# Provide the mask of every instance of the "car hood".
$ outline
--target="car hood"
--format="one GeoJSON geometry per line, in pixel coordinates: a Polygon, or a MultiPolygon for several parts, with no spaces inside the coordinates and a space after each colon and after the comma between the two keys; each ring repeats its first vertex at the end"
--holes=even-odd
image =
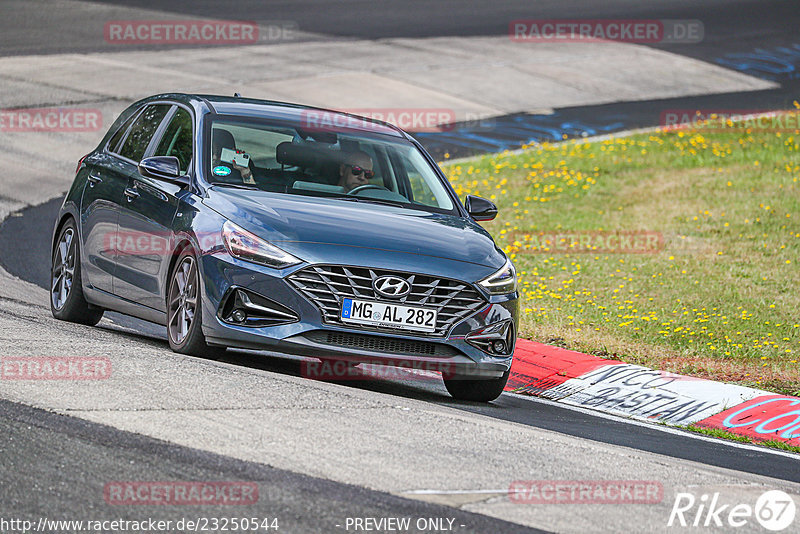
{"type": "Polygon", "coordinates": [[[323,262],[330,260],[321,256],[323,250],[329,250],[331,245],[428,256],[498,268],[503,265],[505,258],[497,248],[488,232],[472,221],[461,217],[377,204],[249,190],[226,189],[213,187],[208,190],[204,203],[234,223],[306,261],[323,262]]]}

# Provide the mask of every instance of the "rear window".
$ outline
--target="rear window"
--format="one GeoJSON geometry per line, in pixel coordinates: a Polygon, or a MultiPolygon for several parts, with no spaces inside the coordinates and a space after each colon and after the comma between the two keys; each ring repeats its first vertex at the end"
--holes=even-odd
{"type": "Polygon", "coordinates": [[[117,131],[113,136],[109,142],[107,146],[109,151],[113,152],[117,152],[118,146],[121,140],[128,129],[137,116],[137,113],[133,113],[117,131]]]}
{"type": "Polygon", "coordinates": [[[122,156],[136,162],[140,162],[153,136],[164,117],[171,107],[169,104],[149,105],[136,120],[131,127],[128,135],[118,153],[122,156]]]}

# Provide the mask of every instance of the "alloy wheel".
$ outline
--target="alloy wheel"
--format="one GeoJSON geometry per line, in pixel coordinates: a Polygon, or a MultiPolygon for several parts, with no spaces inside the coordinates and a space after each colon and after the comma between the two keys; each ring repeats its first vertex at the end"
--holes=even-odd
{"type": "Polygon", "coordinates": [[[74,241],[75,233],[73,228],[68,228],[62,235],[53,258],[53,262],[51,280],[51,297],[53,306],[56,310],[60,310],[64,307],[72,287],[75,271],[75,245],[74,241]]]}
{"type": "Polygon", "coordinates": [[[170,286],[168,311],[169,315],[168,329],[171,340],[176,344],[182,344],[189,334],[195,316],[197,304],[197,267],[194,258],[185,256],[175,271],[170,286]]]}

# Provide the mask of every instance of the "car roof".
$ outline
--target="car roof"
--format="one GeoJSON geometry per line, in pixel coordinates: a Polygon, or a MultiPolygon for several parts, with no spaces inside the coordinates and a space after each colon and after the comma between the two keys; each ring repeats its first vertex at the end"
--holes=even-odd
{"type": "Polygon", "coordinates": [[[168,99],[180,101],[188,104],[201,102],[218,114],[248,117],[267,117],[299,123],[308,123],[313,125],[315,121],[325,127],[333,130],[344,129],[402,137],[406,137],[406,133],[394,125],[379,120],[339,111],[316,107],[284,102],[238,97],[229,97],[218,95],[176,93],[169,93],[148,98],[147,100],[158,99],[168,99]]]}

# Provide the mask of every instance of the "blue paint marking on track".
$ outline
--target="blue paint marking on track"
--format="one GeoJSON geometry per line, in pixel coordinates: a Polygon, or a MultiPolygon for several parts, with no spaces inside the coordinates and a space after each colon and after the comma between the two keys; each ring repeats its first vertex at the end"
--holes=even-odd
{"type": "Polygon", "coordinates": [[[478,121],[456,124],[452,130],[440,132],[428,132],[413,134],[435,156],[440,157],[446,153],[472,154],[483,152],[497,152],[517,149],[524,145],[535,143],[552,142],[578,137],[585,137],[622,130],[629,126],[625,115],[615,114],[590,120],[579,120],[557,112],[548,115],[540,114],[527,114],[485,119],[478,121]]]}
{"type": "Polygon", "coordinates": [[[766,50],[758,48],[750,52],[742,53],[729,53],[715,60],[719,64],[759,78],[775,81],[800,79],[800,44],[795,43],[789,46],[781,46],[766,50]]]}

